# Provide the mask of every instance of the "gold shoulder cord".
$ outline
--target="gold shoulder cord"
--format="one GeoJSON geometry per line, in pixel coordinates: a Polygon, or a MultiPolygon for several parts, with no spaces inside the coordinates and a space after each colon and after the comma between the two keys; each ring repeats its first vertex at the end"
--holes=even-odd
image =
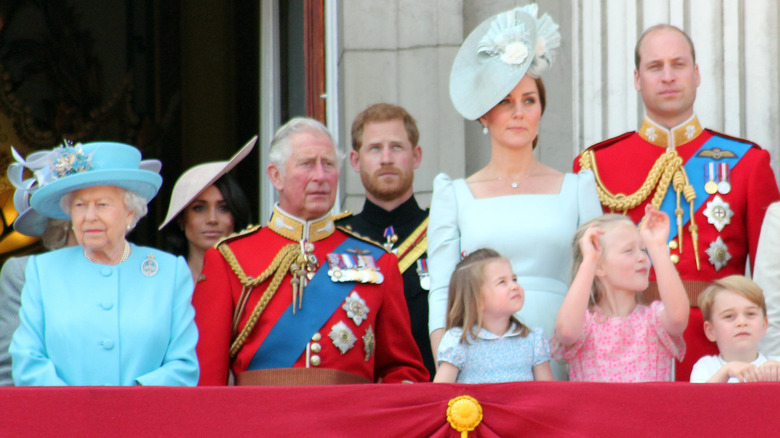
{"type": "Polygon", "coordinates": [[[245,342],[258,320],[263,311],[280,286],[282,281],[293,263],[299,255],[299,244],[291,244],[284,246],[277,254],[267,269],[259,276],[255,278],[247,276],[230,248],[224,244],[217,247],[234,272],[243,286],[233,317],[233,334],[236,334],[240,317],[243,313],[247,301],[253,289],[273,275],[273,278],[253,310],[249,319],[230,347],[230,357],[234,358],[245,342]]]}
{"type": "Polygon", "coordinates": [[[683,243],[683,228],[682,221],[683,211],[680,205],[681,193],[688,202],[690,207],[690,223],[689,228],[692,238],[697,269],[701,269],[698,251],[698,228],[695,222],[694,213],[695,190],[690,183],[681,158],[675,149],[671,149],[660,156],[649,171],[647,177],[639,189],[631,195],[626,195],[621,193],[613,194],[607,189],[600,177],[593,150],[585,150],[580,157],[580,168],[592,171],[595,177],[598,195],[601,203],[613,212],[618,211],[625,215],[627,211],[636,207],[646,200],[654,189],[653,197],[650,203],[655,209],[659,209],[671,182],[677,195],[677,206],[675,213],[678,230],[678,237],[680,253],[682,253],[683,243]]]}

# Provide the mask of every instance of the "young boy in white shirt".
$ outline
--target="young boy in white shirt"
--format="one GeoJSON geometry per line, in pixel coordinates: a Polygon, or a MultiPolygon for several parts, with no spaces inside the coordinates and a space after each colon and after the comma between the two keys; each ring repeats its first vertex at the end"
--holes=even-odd
{"type": "Polygon", "coordinates": [[[690,378],[691,382],[722,383],[780,381],[780,362],[765,356],[758,351],[759,342],[766,332],[768,327],[767,310],[762,290],[755,282],[743,276],[733,275],[715,281],[703,291],[698,300],[704,319],[704,331],[709,340],[716,342],[720,352],[718,356],[704,356],[694,365],[690,378]]]}

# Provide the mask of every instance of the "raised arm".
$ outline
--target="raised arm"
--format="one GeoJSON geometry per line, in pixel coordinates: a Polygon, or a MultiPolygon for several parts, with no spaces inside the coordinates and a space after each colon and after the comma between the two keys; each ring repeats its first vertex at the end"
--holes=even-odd
{"type": "Polygon", "coordinates": [[[581,337],[585,317],[592,289],[596,269],[602,253],[602,248],[599,238],[604,232],[598,228],[592,226],[584,234],[579,243],[583,256],[583,260],[563,302],[557,316],[555,336],[560,344],[565,347],[572,345],[581,337]]]}
{"type": "Polygon", "coordinates": [[[645,245],[655,270],[659,293],[664,309],[661,315],[661,321],[665,330],[672,336],[681,336],[687,325],[688,321],[690,304],[684,287],[677,271],[670,258],[667,242],[669,231],[669,217],[664,213],[660,212],[648,204],[645,209],[645,216],[640,228],[640,234],[645,245]]]}

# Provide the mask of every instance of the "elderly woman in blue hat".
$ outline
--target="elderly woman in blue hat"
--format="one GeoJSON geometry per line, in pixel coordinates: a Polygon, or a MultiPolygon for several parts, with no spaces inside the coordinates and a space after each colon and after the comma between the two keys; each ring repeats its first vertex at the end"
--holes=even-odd
{"type": "MultiPolygon", "coordinates": [[[[450,75],[450,96],[456,110],[466,119],[479,121],[491,143],[491,157],[487,165],[466,179],[453,179],[442,173],[435,178],[428,233],[428,249],[431,290],[429,297],[429,328],[434,352],[454,348],[458,340],[445,337],[448,285],[455,266],[464,254],[486,247],[494,249],[509,259],[520,284],[526,291],[525,304],[516,316],[528,326],[542,328],[547,339],[552,336],[558,310],[567,291],[571,266],[571,240],[579,225],[602,213],[592,173],[564,174],[539,162],[534,155],[540,121],[546,105],[546,95],[541,75],[552,64],[552,50],[560,45],[558,26],[546,13],[538,18],[538,5],[531,4],[493,16],[478,26],[464,41],[455,59],[450,75]]],[[[567,378],[563,363],[552,363],[552,368],[557,380],[567,378]]]]}
{"type": "Polygon", "coordinates": [[[46,182],[30,198],[31,207],[46,217],[70,220],[78,245],[31,257],[27,264],[20,313],[20,325],[13,337],[10,349],[13,361],[13,378],[16,385],[151,385],[192,386],[198,382],[199,370],[196,356],[197,330],[193,322],[194,311],[190,303],[193,286],[191,276],[185,260],[155,249],[133,245],[127,242],[125,236],[147,212],[147,204],[156,194],[162,182],[158,173],[142,168],[140,152],[134,147],[120,143],[99,142],[57,148],[48,166],[36,172],[36,177],[46,182]]]}

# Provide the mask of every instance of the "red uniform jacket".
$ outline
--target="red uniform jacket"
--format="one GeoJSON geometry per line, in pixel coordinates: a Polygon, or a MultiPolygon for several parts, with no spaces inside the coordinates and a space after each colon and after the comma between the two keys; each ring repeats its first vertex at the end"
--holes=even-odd
{"type": "MultiPolygon", "coordinates": [[[[731,189],[728,194],[718,194],[734,213],[729,223],[719,232],[704,214],[708,202],[713,200],[717,194],[709,195],[700,187],[695,187],[698,197],[706,196],[704,204],[696,211],[694,218],[699,231],[698,250],[701,268],[697,269],[691,235],[685,224],[682,252],[676,249],[670,251],[680,257],[676,267],[682,279],[707,282],[733,274],[744,275],[747,260],[755,255],[764,216],[769,205],[780,198],[776,181],[769,163],[769,153],[754,144],[699,127],[698,120],[694,117],[687,122],[671,131],[667,131],[646,119],[640,131],[628,133],[593,146],[588,149],[593,151],[601,182],[613,194],[621,193],[630,195],[640,188],[656,160],[665,152],[668,146],[674,146],[685,164],[711,137],[718,136],[748,144],[747,150],[736,165],[729,169],[731,189]],[[725,243],[732,258],[718,271],[706,251],[718,237],[725,243]]],[[[688,380],[692,366],[702,355],[717,354],[717,347],[704,336],[702,315],[697,307],[691,309],[691,315],[685,335],[687,350],[685,359],[677,367],[677,380],[688,380]]],[[[641,220],[646,205],[652,198],[652,193],[645,201],[626,213],[637,223],[641,220]]],[[[573,165],[575,173],[581,169],[578,156],[573,165]]],[[[670,217],[670,226],[676,231],[676,217],[670,217]]],[[[689,210],[688,203],[683,199],[681,205],[684,210],[689,210]]],[[[655,274],[651,271],[650,280],[655,281],[655,274]]],[[[714,157],[712,162],[719,163],[714,157]]]]}
{"type": "MultiPolygon", "coordinates": [[[[319,331],[310,335],[317,338],[322,350],[315,354],[320,358],[316,366],[341,370],[361,376],[373,381],[393,382],[410,381],[428,381],[428,374],[422,363],[420,354],[411,335],[409,317],[403,293],[403,284],[395,256],[386,252],[375,263],[385,278],[381,284],[353,283],[350,290],[356,292],[369,310],[366,318],[358,325],[340,305],[319,331]],[[345,324],[355,336],[354,345],[343,354],[329,336],[333,326],[340,322],[345,324]],[[367,353],[364,337],[370,327],[374,332],[375,345],[373,352],[367,353]]],[[[255,353],[278,319],[292,303],[291,276],[288,272],[233,362],[228,356],[232,338],[232,323],[233,313],[242,290],[242,285],[233,269],[217,249],[209,249],[206,254],[203,272],[204,279],[197,283],[193,298],[200,337],[197,349],[201,370],[200,385],[223,385],[227,383],[229,366],[236,375],[246,369],[255,353]]],[[[282,236],[270,228],[261,228],[226,241],[247,276],[257,277],[268,267],[282,247],[299,241],[282,236]]],[[[314,246],[313,252],[321,266],[328,263],[327,255],[349,237],[347,233],[333,228],[332,220],[328,219],[325,233],[310,240],[314,246]]],[[[240,318],[238,332],[244,327],[260,297],[268,285],[270,279],[258,285],[252,293],[240,318]]],[[[294,367],[306,367],[306,356],[305,352],[295,362],[294,367]]],[[[272,222],[281,215],[288,221],[292,218],[276,208],[272,222]]],[[[304,289],[303,305],[306,306],[306,294],[314,292],[304,289]]]]}

